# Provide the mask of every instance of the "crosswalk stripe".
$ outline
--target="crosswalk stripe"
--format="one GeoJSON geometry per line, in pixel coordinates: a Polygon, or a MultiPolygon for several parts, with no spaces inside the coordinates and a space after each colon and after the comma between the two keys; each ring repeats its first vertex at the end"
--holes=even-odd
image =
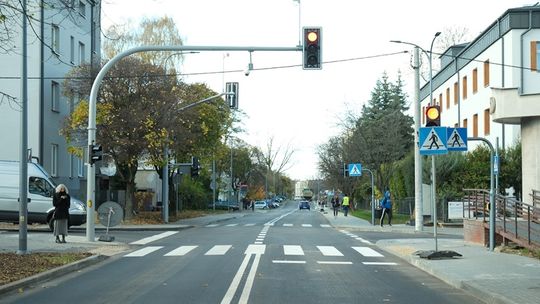
{"type": "Polygon", "coordinates": [[[384,256],[371,248],[367,247],[351,247],[355,250],[361,254],[366,257],[384,257],[384,256]]]}
{"type": "Polygon", "coordinates": [[[209,224],[204,227],[216,227],[220,225],[217,224],[209,224]]]}
{"type": "Polygon", "coordinates": [[[348,261],[317,261],[318,264],[336,265],[349,265],[353,264],[352,262],[348,261]]]}
{"type": "Polygon", "coordinates": [[[183,256],[198,247],[199,246],[181,246],[171,251],[164,255],[165,256],[183,256]]]}
{"type": "Polygon", "coordinates": [[[273,260],[272,262],[276,264],[306,264],[306,261],[300,261],[284,260],[273,260]]]}
{"type": "Polygon", "coordinates": [[[236,224],[231,224],[225,225],[228,227],[233,227],[238,225],[238,223],[234,223],[236,224]]]}
{"type": "Polygon", "coordinates": [[[304,255],[304,251],[302,250],[301,246],[295,245],[283,245],[283,250],[285,255],[304,255]]]}
{"type": "Polygon", "coordinates": [[[255,224],[253,223],[250,223],[243,225],[247,227],[251,226],[255,226],[255,224]]]}
{"type": "Polygon", "coordinates": [[[312,225],[310,224],[302,224],[302,227],[312,227],[312,225]]]}
{"type": "Polygon", "coordinates": [[[282,225],[285,227],[293,227],[293,224],[286,223],[282,225]]]}
{"type": "Polygon", "coordinates": [[[374,265],[391,266],[398,265],[397,263],[391,262],[362,262],[362,264],[367,265],[374,265]]]}
{"type": "Polygon", "coordinates": [[[127,257],[141,257],[163,248],[163,246],[149,246],[144,248],[143,248],[130,253],[124,256],[127,257]]]}
{"type": "Polygon", "coordinates": [[[344,255],[333,246],[316,246],[319,250],[324,256],[342,256],[344,255]]]}
{"type": "Polygon", "coordinates": [[[215,246],[205,253],[205,255],[223,255],[233,246],[229,245],[215,245],[215,246]]]}
{"type": "Polygon", "coordinates": [[[175,234],[179,232],[180,231],[168,231],[152,236],[144,238],[140,240],[132,242],[129,244],[140,245],[144,245],[149,243],[175,234]]]}
{"type": "Polygon", "coordinates": [[[320,226],[324,228],[330,228],[331,226],[327,224],[321,224],[320,226]]]}

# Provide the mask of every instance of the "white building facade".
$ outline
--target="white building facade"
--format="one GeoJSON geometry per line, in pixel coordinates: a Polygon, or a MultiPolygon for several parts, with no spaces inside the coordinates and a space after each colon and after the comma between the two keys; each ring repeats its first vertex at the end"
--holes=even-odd
{"type": "MultiPolygon", "coordinates": [[[[32,154],[53,177],[56,182],[66,184],[72,193],[78,197],[85,196],[86,186],[84,160],[68,154],[66,140],[59,133],[65,118],[73,109],[79,100],[88,98],[84,96],[69,99],[63,95],[63,84],[66,74],[73,68],[83,63],[97,62],[100,56],[100,2],[92,0],[27,0],[28,19],[27,26],[28,102],[28,147],[32,154]]],[[[20,160],[21,105],[22,19],[13,21],[16,26],[12,28],[12,49],[6,53],[0,53],[0,101],[0,136],[3,146],[0,150],[0,160],[20,160]]],[[[20,1],[10,1],[20,12],[20,1]]]]}
{"type": "MultiPolygon", "coordinates": [[[[507,148],[521,141],[522,145],[522,178],[523,182],[522,197],[523,202],[530,201],[530,192],[540,189],[540,66],[540,5],[509,9],[474,40],[470,43],[451,47],[441,57],[441,70],[433,76],[433,102],[441,106],[441,125],[451,127],[467,127],[467,137],[481,137],[490,141],[495,148],[498,138],[500,148],[507,148]]],[[[428,83],[421,88],[420,95],[422,114],[430,103],[430,88],[428,83]]],[[[468,141],[469,152],[482,142],[478,141],[468,141]]],[[[422,115],[421,125],[425,125],[425,115],[422,115]]]]}

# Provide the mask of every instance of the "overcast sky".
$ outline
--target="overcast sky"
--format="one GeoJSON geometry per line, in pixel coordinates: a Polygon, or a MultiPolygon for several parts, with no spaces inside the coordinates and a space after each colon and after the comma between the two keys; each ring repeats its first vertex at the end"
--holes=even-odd
{"type": "Polygon", "coordinates": [[[223,82],[237,81],[240,85],[239,104],[246,117],[241,126],[247,131],[239,136],[252,145],[263,147],[271,135],[277,145],[291,145],[296,151],[293,158],[294,166],[285,173],[295,179],[309,179],[318,177],[316,149],[330,137],[340,133],[340,119],[348,112],[359,113],[362,105],[368,101],[377,80],[386,72],[394,82],[400,70],[411,102],[412,102],[413,71],[410,67],[411,54],[400,53],[412,47],[388,42],[392,40],[409,41],[428,50],[435,32],[450,28],[468,28],[470,38],[475,38],[508,9],[532,3],[518,0],[476,0],[472,1],[458,0],[451,1],[429,0],[362,1],[358,0],[301,0],[301,4],[296,0],[102,0],[102,26],[106,28],[112,24],[124,24],[130,20],[137,25],[142,17],[160,17],[166,15],[174,19],[185,45],[196,46],[269,46],[294,47],[300,42],[299,26],[322,26],[323,60],[323,69],[307,71],[298,66],[288,67],[301,64],[301,52],[256,52],[252,54],[253,71],[246,77],[243,72],[190,75],[205,72],[245,70],[250,60],[249,52],[210,52],[186,55],[182,72],[188,75],[183,78],[187,82],[203,82],[217,92],[223,92],[223,82]]]}

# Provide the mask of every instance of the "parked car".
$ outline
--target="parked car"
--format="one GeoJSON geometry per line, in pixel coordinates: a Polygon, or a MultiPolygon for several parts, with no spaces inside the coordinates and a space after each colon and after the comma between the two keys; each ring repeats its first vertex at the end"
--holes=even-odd
{"type": "Polygon", "coordinates": [[[267,205],[266,201],[255,201],[255,208],[258,209],[268,209],[268,205],[267,205]]]}
{"type": "Polygon", "coordinates": [[[300,201],[299,206],[299,208],[300,210],[305,209],[310,210],[310,205],[308,201],[300,201]]]}
{"type": "MultiPolygon", "coordinates": [[[[37,163],[27,162],[28,172],[28,186],[27,195],[29,202],[27,205],[27,224],[36,223],[48,224],[52,230],[53,224],[52,216],[55,208],[52,203],[52,197],[55,191],[56,185],[44,168],[37,163]]],[[[0,161],[0,221],[18,223],[19,219],[19,168],[20,166],[18,161],[0,161]]],[[[84,203],[72,196],[69,212],[68,226],[83,225],[86,221],[86,207],[84,203]]]]}

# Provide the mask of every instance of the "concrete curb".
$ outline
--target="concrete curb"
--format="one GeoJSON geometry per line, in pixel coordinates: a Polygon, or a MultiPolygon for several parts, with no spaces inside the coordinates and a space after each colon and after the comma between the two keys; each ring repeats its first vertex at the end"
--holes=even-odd
{"type": "Polygon", "coordinates": [[[53,279],[61,276],[81,269],[98,263],[108,258],[108,256],[102,255],[94,255],[84,259],[56,268],[51,269],[34,275],[30,277],[26,278],[0,286],[0,295],[5,294],[18,289],[23,289],[27,287],[53,279]]]}

